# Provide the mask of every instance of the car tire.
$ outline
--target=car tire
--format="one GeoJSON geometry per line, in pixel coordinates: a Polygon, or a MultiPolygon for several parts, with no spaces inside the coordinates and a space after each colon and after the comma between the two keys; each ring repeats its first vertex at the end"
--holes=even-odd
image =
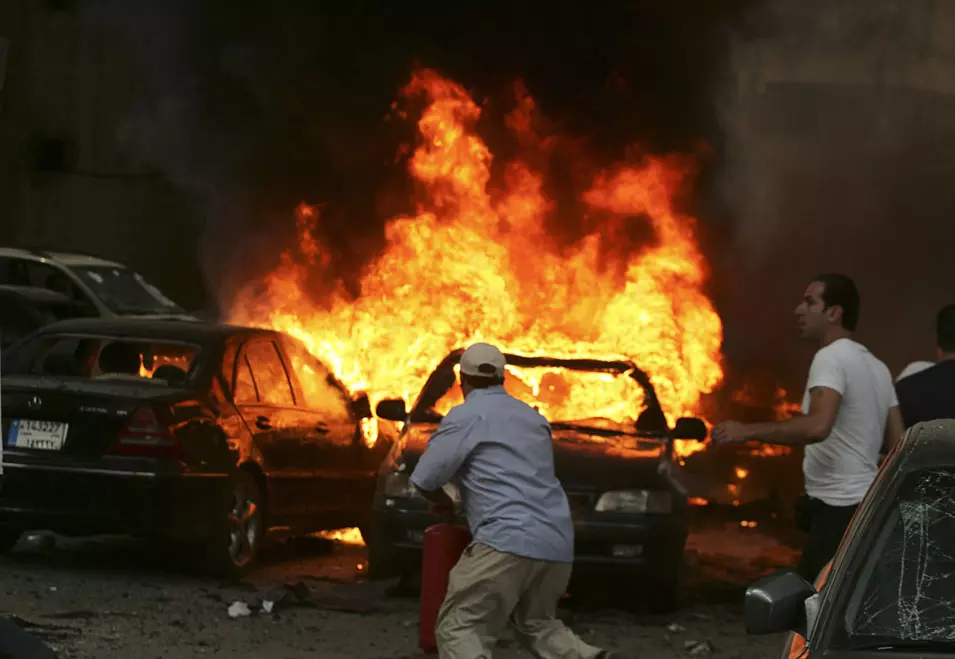
{"type": "Polygon", "coordinates": [[[5,554],[13,550],[18,544],[23,532],[21,529],[7,528],[0,528],[0,554],[5,554]]]}
{"type": "Polygon", "coordinates": [[[212,540],[209,550],[210,567],[216,576],[227,578],[239,578],[248,572],[258,560],[264,546],[266,523],[266,512],[265,499],[256,477],[248,470],[240,469],[232,480],[232,492],[221,518],[214,522],[218,530],[212,540]]]}
{"type": "Polygon", "coordinates": [[[384,543],[384,536],[380,521],[372,521],[369,525],[360,528],[361,533],[367,549],[367,575],[369,580],[382,580],[397,575],[400,571],[394,559],[392,548],[384,543]]]}

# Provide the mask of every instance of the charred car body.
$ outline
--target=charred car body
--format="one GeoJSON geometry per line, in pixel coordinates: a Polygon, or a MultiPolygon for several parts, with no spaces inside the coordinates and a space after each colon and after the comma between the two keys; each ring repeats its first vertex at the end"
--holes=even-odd
{"type": "Polygon", "coordinates": [[[861,657],[893,655],[898,657],[955,656],[955,583],[952,578],[955,559],[955,419],[918,424],[909,429],[899,446],[890,454],[852,520],[832,561],[824,568],[812,586],[794,571],[781,571],[759,580],[746,591],[745,617],[748,634],[791,632],[782,653],[782,657],[861,657]]]}
{"type": "MultiPolygon", "coordinates": [[[[675,607],[687,530],[687,494],[673,476],[674,458],[672,438],[704,440],[707,432],[702,420],[681,418],[672,432],[648,377],[632,363],[582,359],[570,360],[507,355],[508,368],[505,383],[508,392],[538,408],[552,424],[556,473],[568,496],[575,524],[575,573],[603,574],[625,582],[630,577],[650,578],[656,586],[650,603],[664,609],[675,607]],[[618,420],[608,419],[611,409],[618,420]]],[[[375,497],[373,525],[368,539],[370,575],[374,578],[398,573],[408,575],[420,565],[424,529],[434,523],[425,500],[417,494],[409,478],[432,433],[449,408],[463,400],[455,374],[461,351],[447,356],[432,374],[408,414],[402,400],[381,401],[377,408],[377,416],[405,424],[382,468],[375,497]]]]}
{"type": "Polygon", "coordinates": [[[363,435],[363,420],[372,416],[366,396],[352,400],[333,375],[296,340],[276,332],[197,322],[87,319],[61,322],[44,328],[8,350],[4,356],[3,473],[0,491],[0,549],[9,550],[24,530],[47,529],[70,535],[117,533],[182,540],[200,545],[220,573],[237,574],[253,564],[269,531],[291,534],[366,524],[380,463],[387,446],[370,448],[363,435]]]}

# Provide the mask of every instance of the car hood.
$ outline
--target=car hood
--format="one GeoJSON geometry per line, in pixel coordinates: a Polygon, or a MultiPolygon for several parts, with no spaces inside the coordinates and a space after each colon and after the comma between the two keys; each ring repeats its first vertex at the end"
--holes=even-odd
{"type": "MultiPolygon", "coordinates": [[[[668,452],[665,440],[627,436],[620,438],[600,438],[579,430],[555,428],[552,433],[554,438],[555,472],[566,489],[593,490],[604,490],[618,488],[663,486],[668,462],[668,452]]],[[[404,433],[396,457],[410,474],[415,467],[437,425],[428,423],[413,423],[404,433]]]]}

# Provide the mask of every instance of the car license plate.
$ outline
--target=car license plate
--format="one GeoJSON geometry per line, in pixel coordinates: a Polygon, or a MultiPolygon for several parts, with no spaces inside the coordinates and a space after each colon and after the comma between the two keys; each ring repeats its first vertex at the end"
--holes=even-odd
{"type": "Polygon", "coordinates": [[[68,424],[58,422],[21,419],[12,419],[10,427],[7,445],[11,447],[46,450],[58,450],[62,448],[68,431],[68,424]]]}

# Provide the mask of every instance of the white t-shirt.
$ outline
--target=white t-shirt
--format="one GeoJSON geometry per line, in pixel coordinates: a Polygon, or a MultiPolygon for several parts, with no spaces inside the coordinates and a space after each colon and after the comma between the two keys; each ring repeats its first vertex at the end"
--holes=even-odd
{"type": "Polygon", "coordinates": [[[876,475],[889,409],[899,405],[889,368],[869,352],[866,346],[844,337],[824,347],[817,352],[811,365],[802,407],[804,415],[809,411],[811,390],[816,387],[827,387],[840,393],[841,401],[836,419],[829,435],[824,441],[806,446],[803,464],[806,493],[832,506],[853,506],[862,500],[876,475]]]}

